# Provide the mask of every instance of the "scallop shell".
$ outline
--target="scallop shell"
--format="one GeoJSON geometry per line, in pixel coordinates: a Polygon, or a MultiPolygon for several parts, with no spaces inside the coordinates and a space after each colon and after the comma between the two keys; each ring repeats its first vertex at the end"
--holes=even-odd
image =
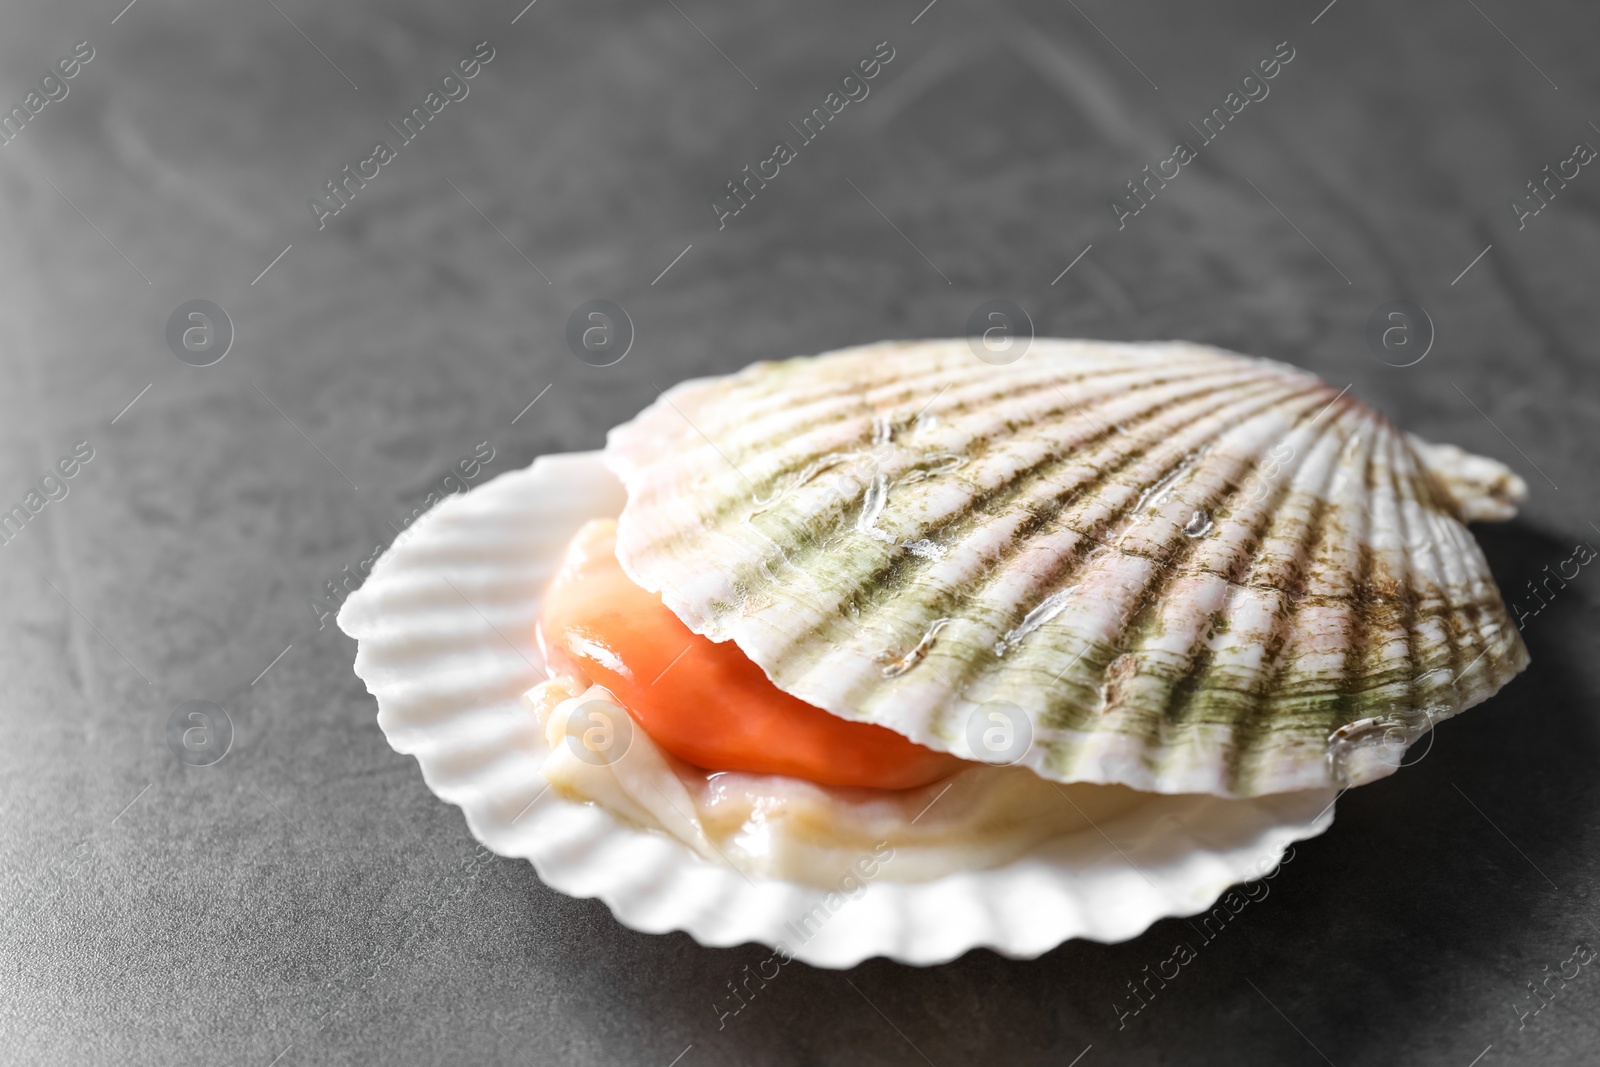
{"type": "Polygon", "coordinates": [[[624,568],[699,633],[734,642],[788,692],[844,717],[881,723],[929,746],[993,762],[973,725],[992,706],[1015,705],[1032,734],[1021,760],[1049,779],[1123,784],[1147,791],[1242,796],[1359,784],[1393,772],[1406,746],[1435,724],[1489,697],[1527,664],[1527,654],[1465,520],[1511,517],[1527,487],[1503,464],[1408,436],[1354,398],[1293,367],[1201,346],[1036,340],[1021,362],[993,367],[956,340],[881,344],[749,367],[736,375],[681,384],[609,437],[606,459],[628,489],[617,545],[624,568]]]}
{"type": "Polygon", "coordinates": [[[544,590],[561,563],[568,540],[587,519],[617,516],[625,495],[596,452],[545,457],[442,502],[405,531],[341,608],[337,624],[359,643],[354,667],[378,703],[378,723],[394,750],[415,756],[429,790],[462,810],[472,835],[500,855],[528,859],[546,884],[568,895],[601,899],[624,925],[645,932],[685,931],[702,944],[727,947],[757,941],[820,967],[848,967],[876,955],[919,966],[943,962],[981,945],[1011,957],[1033,958],[1071,937],[1122,942],[1164,917],[1195,915],[1217,905],[1224,924],[1239,904],[1216,903],[1230,885],[1267,876],[1294,857],[1290,845],[1321,834],[1333,822],[1335,792],[1305,792],[1246,800],[1154,796],[1091,829],[1050,839],[1004,865],[918,883],[878,880],[854,899],[805,885],[761,878],[706,860],[678,839],[628,823],[605,808],[566,797],[542,775],[549,752],[546,735],[522,694],[545,677],[545,664],[533,636],[544,590]]]}

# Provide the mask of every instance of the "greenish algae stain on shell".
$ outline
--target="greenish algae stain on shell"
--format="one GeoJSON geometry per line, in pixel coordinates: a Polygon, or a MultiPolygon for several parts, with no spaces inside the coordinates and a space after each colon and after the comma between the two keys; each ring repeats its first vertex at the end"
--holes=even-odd
{"type": "Polygon", "coordinates": [[[1054,780],[1112,782],[1152,791],[1246,795],[1359,783],[1391,772],[1407,744],[1435,723],[1489,697],[1527,664],[1526,653],[1464,519],[1508,519],[1526,488],[1501,464],[1403,434],[1365,406],[1295,368],[1195,345],[1036,341],[1025,359],[1004,368],[979,362],[960,340],[886,344],[750,367],[737,375],[682,384],[610,437],[606,458],[630,491],[619,527],[619,556],[633,579],[655,592],[698,633],[735,642],[785,690],[844,717],[881,723],[923,743],[974,759],[968,722],[986,701],[1005,700],[1025,710],[1034,736],[1023,762],[1054,780]]]}

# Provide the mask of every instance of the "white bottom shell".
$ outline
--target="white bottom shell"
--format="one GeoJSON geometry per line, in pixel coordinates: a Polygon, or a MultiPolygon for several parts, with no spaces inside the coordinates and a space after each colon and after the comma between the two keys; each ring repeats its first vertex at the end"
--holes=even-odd
{"type": "Polygon", "coordinates": [[[398,539],[339,613],[339,626],[358,641],[355,669],[379,703],[379,724],[395,751],[416,756],[430,790],[463,810],[472,834],[501,855],[529,859],[545,883],[572,896],[601,898],[624,925],[646,932],[685,931],[706,946],[760,942],[819,967],[849,967],[876,955],[919,966],[941,962],[981,946],[1018,959],[1034,957],[1073,937],[1112,943],[1136,936],[1161,917],[1193,915],[1209,907],[1229,886],[1273,871],[1290,843],[1318,835],[1332,823],[1334,791],[1319,790],[1239,800],[1159,794],[1087,829],[1047,840],[1003,865],[913,883],[865,876],[842,891],[750,877],[706,860],[672,837],[625,823],[597,805],[572,801],[550,789],[540,771],[549,753],[543,731],[521,696],[545,675],[533,635],[541,597],[573,533],[588,519],[620,513],[624,492],[595,452],[546,457],[440,505],[398,539]]]}

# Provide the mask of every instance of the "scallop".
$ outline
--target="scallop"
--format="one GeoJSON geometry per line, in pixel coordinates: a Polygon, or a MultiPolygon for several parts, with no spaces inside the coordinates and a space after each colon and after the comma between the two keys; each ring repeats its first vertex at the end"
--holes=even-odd
{"type": "Polygon", "coordinates": [[[617,541],[622,566],[698,633],[735,643],[785,691],[848,719],[879,723],[931,747],[987,762],[1020,762],[1053,781],[1114,783],[1152,792],[1244,796],[1361,784],[1394,771],[1409,744],[1438,722],[1487,699],[1526,665],[1528,656],[1466,521],[1510,519],[1527,488],[1505,465],[1406,434],[1351,396],[1294,367],[1194,344],[1039,340],[1019,362],[997,367],[976,359],[964,340],[886,343],[777,362],[678,386],[609,436],[605,459],[628,489],[617,541]],[[1017,708],[1022,740],[997,756],[982,741],[994,707],[1017,708]]]}

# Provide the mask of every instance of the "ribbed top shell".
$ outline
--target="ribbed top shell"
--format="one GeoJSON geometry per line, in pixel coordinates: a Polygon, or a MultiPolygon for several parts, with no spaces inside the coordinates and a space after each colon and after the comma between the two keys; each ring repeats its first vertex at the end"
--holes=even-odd
{"type": "Polygon", "coordinates": [[[1502,464],[1407,436],[1357,400],[1294,368],[1197,345],[1038,340],[1018,363],[993,367],[959,340],[879,344],[751,367],[733,376],[682,383],[610,436],[605,457],[629,491],[617,542],[622,566],[697,632],[734,642],[784,690],[843,717],[883,724],[929,746],[994,763],[1019,756],[1015,744],[989,745],[995,709],[1020,709],[1021,762],[1053,780],[1119,783],[1150,791],[1241,796],[1360,783],[1392,772],[1406,746],[1435,723],[1489,697],[1527,664],[1527,654],[1464,519],[1510,518],[1526,487],[1502,464]]]}

